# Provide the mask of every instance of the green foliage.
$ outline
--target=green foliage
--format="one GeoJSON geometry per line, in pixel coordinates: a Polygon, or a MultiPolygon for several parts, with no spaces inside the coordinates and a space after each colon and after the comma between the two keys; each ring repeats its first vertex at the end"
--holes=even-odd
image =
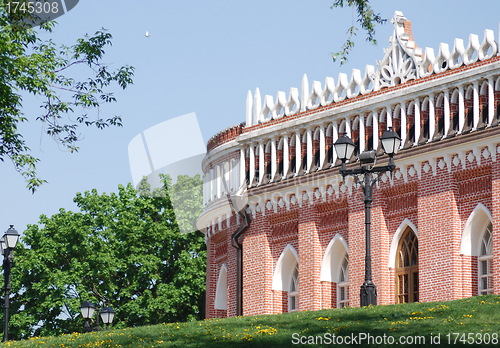
{"type": "MultiPolygon", "coordinates": [[[[369,0],[336,0],[332,3],[331,8],[351,7],[357,14],[357,21],[360,25],[362,29],[366,31],[366,40],[374,45],[378,44],[375,38],[375,28],[377,24],[384,24],[387,20],[382,18],[380,14],[376,14],[369,3],[369,0]]],[[[348,56],[354,47],[355,45],[353,38],[356,34],[358,29],[354,24],[348,28],[347,33],[348,38],[343,45],[340,51],[332,54],[332,58],[335,62],[339,58],[341,66],[348,61],[348,56]]]]}
{"type": "MultiPolygon", "coordinates": [[[[18,130],[19,124],[23,122],[38,121],[47,134],[70,151],[78,151],[79,132],[80,126],[93,126],[101,129],[111,126],[121,126],[121,118],[117,116],[102,118],[98,111],[95,116],[88,115],[90,111],[99,109],[102,104],[116,102],[115,96],[109,90],[115,83],[124,90],[132,81],[134,67],[124,66],[114,70],[102,62],[106,47],[111,45],[112,35],[103,29],[90,36],[79,38],[73,46],[56,45],[52,40],[42,40],[36,30],[19,24],[20,19],[8,14],[6,8],[7,0],[0,0],[0,161],[10,158],[18,171],[25,177],[29,189],[33,191],[45,181],[36,175],[36,164],[39,160],[33,156],[22,135],[18,130]],[[42,112],[37,115],[25,115],[23,111],[23,96],[35,96],[43,100],[41,107],[42,112]],[[79,114],[74,121],[69,117],[75,110],[79,114]],[[78,79],[74,75],[90,77],[78,79]]],[[[54,21],[41,24],[38,30],[47,32],[51,32],[54,26],[54,21]]]]}
{"type": "Polygon", "coordinates": [[[349,338],[364,335],[365,339],[351,344],[339,344],[340,347],[436,347],[475,347],[482,346],[491,347],[498,346],[500,325],[500,296],[489,295],[454,301],[435,303],[418,303],[357,308],[331,309],[327,310],[289,313],[277,315],[265,315],[206,320],[194,322],[174,323],[123,329],[87,334],[71,334],[56,338],[50,337],[42,337],[26,341],[10,342],[9,347],[19,348],[44,347],[65,347],[69,348],[86,347],[148,347],[270,347],[313,346],[324,347],[338,345],[319,341],[314,345],[309,337],[332,337],[349,338]],[[306,337],[305,344],[298,344],[297,340],[293,341],[293,334],[306,337]],[[394,338],[394,344],[378,344],[386,336],[385,343],[394,338]],[[480,337],[489,344],[477,344],[480,337]],[[476,344],[467,341],[472,336],[476,344]],[[367,335],[372,335],[371,342],[368,342],[367,335]],[[440,338],[440,345],[435,339],[440,338]],[[431,336],[434,340],[431,344],[431,336]]]}
{"type": "MultiPolygon", "coordinates": [[[[118,193],[100,194],[95,190],[77,194],[74,200],[79,209],[78,213],[62,209],[52,217],[42,216],[38,225],[30,225],[22,237],[22,245],[15,252],[15,264],[12,275],[13,289],[11,327],[12,337],[25,338],[33,335],[55,335],[83,330],[83,323],[79,309],[81,301],[90,301],[101,306],[109,305],[116,311],[115,326],[120,327],[199,319],[203,317],[205,280],[206,250],[203,234],[199,231],[187,234],[180,234],[169,195],[163,190],[162,194],[152,194],[144,181],[139,194],[131,185],[118,187],[118,193]]],[[[180,177],[178,183],[171,186],[169,181],[165,179],[165,188],[171,192],[179,189],[179,184],[189,188],[193,197],[200,196],[201,178],[180,177]]],[[[199,199],[198,207],[190,212],[196,216],[201,213],[202,205],[199,199]]]]}

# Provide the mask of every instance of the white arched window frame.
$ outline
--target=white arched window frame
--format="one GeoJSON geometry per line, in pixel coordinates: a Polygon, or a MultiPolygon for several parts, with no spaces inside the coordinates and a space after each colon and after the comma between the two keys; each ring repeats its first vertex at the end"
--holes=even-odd
{"type": "Polygon", "coordinates": [[[337,308],[349,306],[349,286],[348,263],[348,246],[344,238],[338,233],[337,233],[327,246],[322,260],[320,277],[320,281],[326,281],[336,283],[337,297],[337,308]],[[339,295],[342,291],[343,296],[339,295]]]}
{"type": "Polygon", "coordinates": [[[217,310],[227,310],[227,268],[225,264],[223,264],[220,269],[216,289],[214,308],[217,310]]]}
{"type": "Polygon", "coordinates": [[[298,263],[294,266],[294,270],[292,274],[290,285],[288,293],[288,308],[289,312],[297,311],[298,309],[298,296],[299,292],[298,283],[298,263]]]}
{"type": "Polygon", "coordinates": [[[493,258],[492,233],[492,226],[491,221],[484,231],[481,240],[480,245],[480,249],[478,259],[478,293],[482,295],[493,294],[493,266],[492,262],[493,258]]]}
{"type": "Polygon", "coordinates": [[[480,243],[483,233],[486,228],[492,221],[492,216],[490,212],[482,203],[478,203],[478,204],[470,214],[468,219],[465,224],[464,229],[461,240],[461,244],[460,253],[466,255],[475,256],[479,256],[480,248],[480,243]]]}
{"type": "Polygon", "coordinates": [[[298,283],[298,255],[294,247],[289,243],[284,249],[279,258],[276,265],[273,277],[272,290],[278,290],[288,292],[288,310],[293,311],[298,309],[299,292],[298,283]]]}
{"type": "Polygon", "coordinates": [[[397,229],[392,239],[389,252],[389,260],[388,267],[392,269],[396,267],[396,262],[398,250],[398,246],[401,238],[404,233],[408,227],[412,230],[416,237],[418,238],[418,232],[417,228],[409,219],[405,218],[401,223],[397,229]]]}
{"type": "Polygon", "coordinates": [[[337,308],[343,308],[349,306],[349,263],[348,256],[346,253],[340,267],[340,275],[339,280],[337,284],[337,308]]]}

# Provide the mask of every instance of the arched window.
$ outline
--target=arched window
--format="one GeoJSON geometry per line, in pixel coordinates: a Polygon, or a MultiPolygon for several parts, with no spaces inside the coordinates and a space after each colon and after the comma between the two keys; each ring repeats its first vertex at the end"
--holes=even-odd
{"type": "Polygon", "coordinates": [[[366,119],[365,130],[365,150],[369,151],[374,149],[373,148],[373,133],[374,135],[373,126],[373,114],[369,114],[366,119]]]}
{"type": "Polygon", "coordinates": [[[450,103],[450,121],[448,130],[447,135],[447,137],[451,137],[456,135],[459,131],[460,127],[460,123],[459,121],[460,117],[459,104],[459,92],[456,88],[452,94],[451,96],[450,103]]]}
{"type": "Polygon", "coordinates": [[[493,257],[492,236],[492,225],[493,224],[489,223],[484,232],[481,240],[480,251],[478,259],[478,270],[479,294],[482,295],[491,294],[493,290],[493,278],[492,261],[493,257]]]}
{"type": "Polygon", "coordinates": [[[305,131],[302,137],[301,144],[301,167],[299,170],[298,175],[302,175],[306,173],[308,168],[308,149],[307,151],[308,145],[308,133],[309,132],[305,131]]]}
{"type": "Polygon", "coordinates": [[[268,141],[264,149],[264,176],[262,179],[261,185],[267,184],[269,183],[272,176],[272,172],[271,149],[272,146],[271,141],[268,141]]]}
{"type": "Polygon", "coordinates": [[[407,228],[403,234],[399,242],[396,263],[396,268],[395,272],[396,278],[396,303],[403,303],[418,302],[419,297],[418,264],[418,240],[411,228],[407,228]]]}
{"type": "Polygon", "coordinates": [[[290,285],[288,295],[288,307],[289,312],[296,311],[298,310],[298,264],[296,264],[294,268],[290,283],[290,285]]]}
{"type": "MultiPolygon", "coordinates": [[[[310,169],[310,173],[311,172],[322,169],[321,166],[321,159],[323,148],[321,148],[321,139],[322,135],[324,139],[323,133],[324,134],[322,129],[318,128],[317,128],[314,133],[312,145],[312,149],[313,159],[312,165],[310,169]]],[[[324,147],[324,142],[323,145],[324,147]]]]}
{"type": "Polygon", "coordinates": [[[280,304],[281,302],[283,312],[290,311],[294,311],[298,310],[298,255],[294,247],[289,243],[284,249],[277,261],[273,276],[272,289],[280,291],[280,304]]]}
{"type": "Polygon", "coordinates": [[[463,126],[462,131],[462,133],[469,133],[472,129],[474,125],[474,109],[473,105],[474,105],[473,95],[474,91],[474,88],[471,84],[467,90],[465,97],[464,103],[465,105],[465,117],[463,126]]]}
{"type": "Polygon", "coordinates": [[[435,127],[434,134],[432,139],[433,141],[437,141],[441,139],[444,135],[445,131],[445,127],[444,120],[445,122],[444,113],[444,96],[445,95],[441,94],[437,97],[435,107],[435,127]]]}
{"type": "Polygon", "coordinates": [[[326,301],[323,303],[326,305],[333,308],[345,307],[349,305],[349,284],[348,261],[348,246],[341,234],[337,233],[327,246],[321,265],[320,281],[333,283],[330,289],[331,293],[325,293],[324,297],[326,301]]]}
{"type": "Polygon", "coordinates": [[[348,255],[346,254],[340,268],[340,274],[339,281],[337,285],[337,295],[338,299],[337,308],[349,307],[349,282],[348,259],[348,255]]]}
{"type": "Polygon", "coordinates": [[[413,146],[415,142],[415,102],[411,102],[408,107],[407,111],[406,120],[406,140],[404,146],[405,149],[409,148],[413,146]]]}
{"type": "Polygon", "coordinates": [[[289,167],[288,172],[286,176],[287,179],[293,177],[297,172],[297,166],[296,147],[298,142],[297,137],[296,135],[292,135],[290,139],[289,150],[289,167]]]}
{"type": "Polygon", "coordinates": [[[429,98],[425,98],[422,104],[420,116],[420,136],[418,140],[418,144],[423,144],[427,143],[429,139],[432,135],[430,133],[430,102],[429,98]]]}
{"type": "Polygon", "coordinates": [[[216,288],[214,307],[216,309],[222,310],[226,310],[227,308],[227,268],[225,264],[223,264],[220,270],[216,288]]]}

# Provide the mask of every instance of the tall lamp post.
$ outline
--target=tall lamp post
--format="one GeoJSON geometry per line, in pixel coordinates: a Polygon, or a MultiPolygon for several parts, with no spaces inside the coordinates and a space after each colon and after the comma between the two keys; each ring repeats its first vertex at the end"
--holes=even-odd
{"type": "Polygon", "coordinates": [[[380,166],[375,166],[376,162],[376,153],[374,150],[361,152],[358,156],[360,164],[360,168],[350,169],[346,169],[346,161],[352,157],[355,149],[355,145],[351,139],[345,134],[336,141],[334,145],[338,157],[342,162],[340,173],[344,178],[347,176],[353,176],[357,183],[361,184],[363,188],[365,211],[365,280],[361,287],[360,294],[360,306],[377,305],[377,294],[376,287],[372,280],[370,228],[371,224],[371,204],[373,200],[373,186],[378,180],[381,173],[388,171],[392,173],[396,168],[393,157],[398,152],[401,142],[401,137],[389,127],[389,129],[385,131],[380,139],[385,152],[389,157],[389,161],[388,165],[380,166]]]}
{"type": "Polygon", "coordinates": [[[13,227],[11,224],[9,228],[5,233],[0,241],[0,245],[2,253],[4,257],[3,265],[4,277],[4,333],[3,340],[4,342],[8,341],[8,334],[9,312],[9,302],[11,286],[11,270],[13,266],[14,254],[14,250],[16,246],[19,239],[19,234],[13,227]]]}

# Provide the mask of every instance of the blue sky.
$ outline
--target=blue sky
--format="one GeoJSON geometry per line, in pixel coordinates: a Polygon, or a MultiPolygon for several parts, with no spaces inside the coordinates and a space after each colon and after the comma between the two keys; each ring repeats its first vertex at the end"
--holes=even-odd
{"type": "MultiPolygon", "coordinates": [[[[9,162],[0,163],[0,195],[2,201],[0,212],[0,233],[13,224],[21,233],[28,224],[36,223],[40,214],[53,215],[60,208],[75,209],[72,200],[76,193],[95,188],[100,192],[116,191],[118,185],[131,182],[127,151],[128,144],[136,134],[156,124],[195,111],[205,141],[220,130],[244,121],[246,93],[259,87],[262,94],[276,95],[277,91],[289,91],[290,87],[299,87],[304,73],[312,80],[324,81],[327,76],[337,77],[341,71],[350,75],[353,67],[364,71],[365,64],[375,65],[382,57],[393,27],[390,23],[377,28],[378,47],[364,43],[364,33],[360,31],[348,64],[343,66],[332,62],[331,53],[339,49],[346,37],[345,32],[354,20],[351,9],[330,9],[330,1],[324,0],[178,1],[142,0],[82,0],[72,11],[57,20],[58,24],[50,38],[57,42],[71,44],[76,38],[104,27],[113,34],[113,45],[103,61],[117,67],[126,64],[136,67],[135,84],[125,91],[116,90],[118,102],[101,110],[101,115],[122,115],[125,127],[99,131],[91,129],[83,130],[80,153],[71,154],[63,150],[50,138],[44,135],[40,124],[33,122],[23,124],[21,129],[34,154],[40,158],[39,175],[49,181],[33,195],[25,188],[25,182],[9,162]],[[152,35],[148,38],[144,37],[147,30],[152,35]]],[[[497,0],[477,0],[473,2],[461,0],[407,1],[386,0],[373,2],[374,10],[390,20],[396,10],[401,10],[412,23],[414,38],[419,47],[433,47],[436,53],[440,42],[448,43],[452,50],[454,38],[463,38],[466,46],[470,33],[478,34],[482,42],[484,29],[493,29],[498,40],[500,4],[497,0]]],[[[41,101],[29,96],[24,98],[27,115],[32,115],[41,101]]]]}

